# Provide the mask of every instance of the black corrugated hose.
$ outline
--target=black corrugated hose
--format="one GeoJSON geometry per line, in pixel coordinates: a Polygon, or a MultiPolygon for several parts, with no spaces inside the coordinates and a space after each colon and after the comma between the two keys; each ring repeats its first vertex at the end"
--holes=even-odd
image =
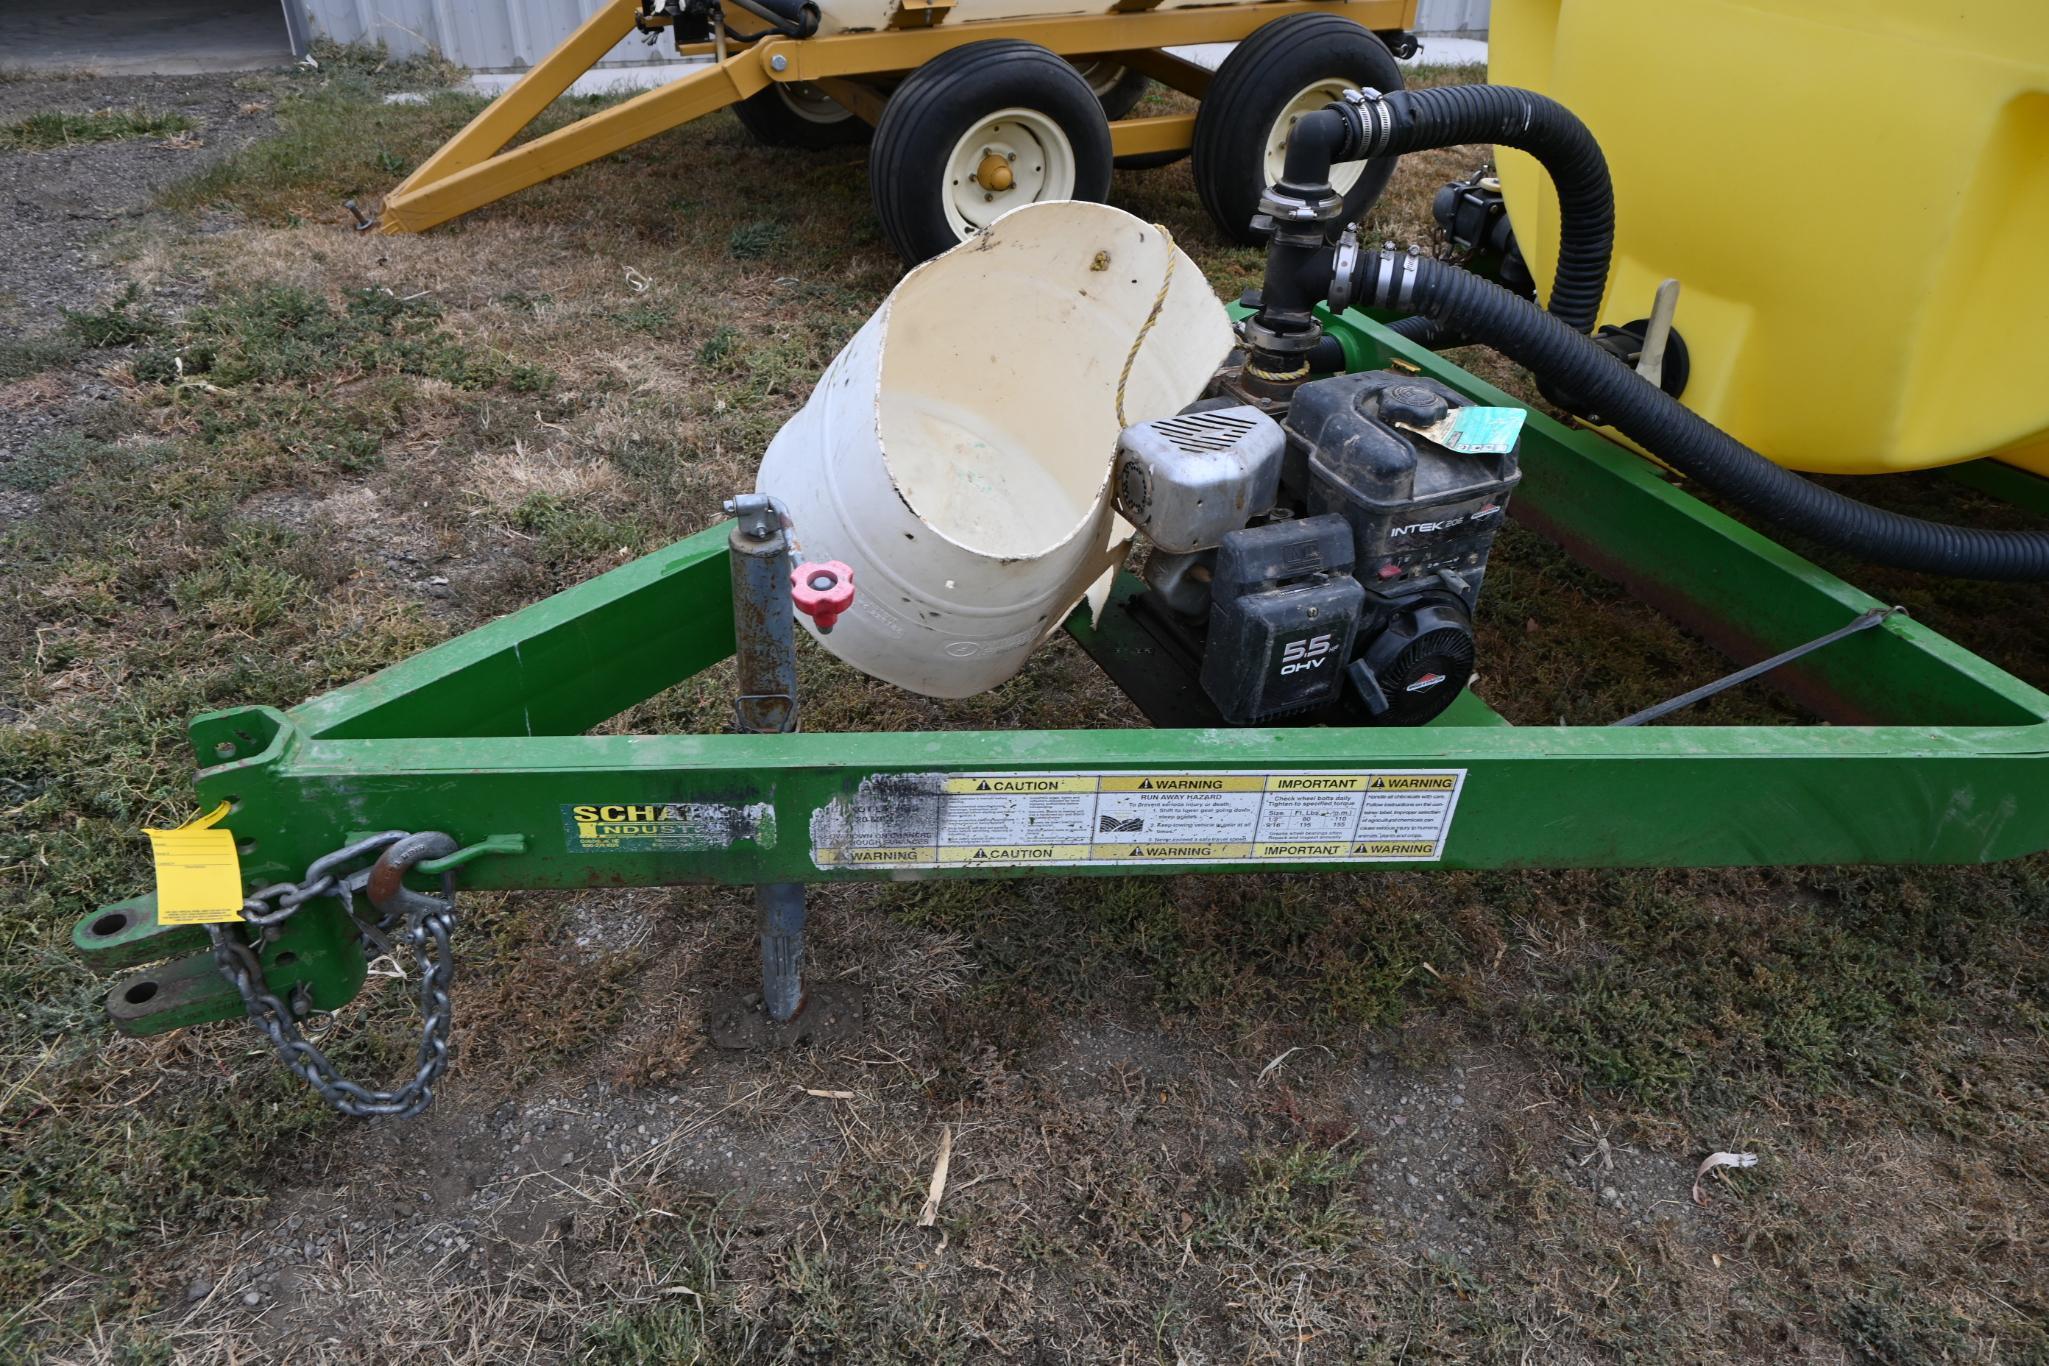
{"type": "Polygon", "coordinates": [[[1427,257],[1362,252],[1350,283],[1356,302],[1412,310],[1473,341],[1488,345],[1563,389],[1580,396],[1609,423],[1665,463],[1781,527],[1879,564],[1951,577],[2020,581],[2049,580],[2049,532],[1991,531],[1944,524],[1870,507],[1784,469],[1696,415],[1565,321],[1491,281],[1427,257]]]}
{"type": "Polygon", "coordinates": [[[1439,350],[1463,343],[1452,335],[1449,329],[1435,320],[1419,315],[1411,315],[1386,324],[1389,330],[1427,349],[1439,350]]]}
{"type": "MultiPolygon", "coordinates": [[[[1541,163],[1551,180],[1559,202],[1560,242],[1557,266],[1547,306],[1549,311],[1579,332],[1590,333],[1595,327],[1611,263],[1615,220],[1612,185],[1604,155],[1589,130],[1565,106],[1534,92],[1510,87],[1463,85],[1388,92],[1375,102],[1346,107],[1365,156],[1388,156],[1473,143],[1489,143],[1528,152],[1541,163]]],[[[1398,333],[1427,347],[1441,347],[1459,340],[1434,320],[1410,317],[1393,324],[1398,333]]]]}
{"type": "Polygon", "coordinates": [[[1503,86],[1457,85],[1386,93],[1379,101],[1352,107],[1363,128],[1363,155],[1369,157],[1487,142],[1527,152],[1541,163],[1552,181],[1559,202],[1560,248],[1547,310],[1579,333],[1594,330],[1611,263],[1615,220],[1612,185],[1604,155],[1588,128],[1564,106],[1536,92],[1503,86]]]}

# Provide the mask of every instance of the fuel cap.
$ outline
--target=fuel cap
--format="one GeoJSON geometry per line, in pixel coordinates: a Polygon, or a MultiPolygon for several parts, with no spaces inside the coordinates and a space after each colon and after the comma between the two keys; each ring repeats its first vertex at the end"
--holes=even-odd
{"type": "Polygon", "coordinates": [[[1379,406],[1381,416],[1386,420],[1416,427],[1428,427],[1443,419],[1448,413],[1449,405],[1443,396],[1426,386],[1415,384],[1398,384],[1381,391],[1379,406]]]}

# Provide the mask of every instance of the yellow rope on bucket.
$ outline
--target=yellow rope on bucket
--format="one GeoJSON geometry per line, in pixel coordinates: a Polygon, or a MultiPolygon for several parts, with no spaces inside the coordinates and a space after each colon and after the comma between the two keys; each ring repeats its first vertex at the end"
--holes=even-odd
{"type": "Polygon", "coordinates": [[[1155,227],[1165,239],[1167,259],[1163,280],[1154,299],[1149,313],[1134,339],[1125,359],[1116,390],[1116,415],[1120,429],[1130,425],[1125,413],[1126,388],[1138,353],[1159,318],[1173,281],[1178,252],[1171,234],[1163,225],[1155,223],[1155,227]]]}

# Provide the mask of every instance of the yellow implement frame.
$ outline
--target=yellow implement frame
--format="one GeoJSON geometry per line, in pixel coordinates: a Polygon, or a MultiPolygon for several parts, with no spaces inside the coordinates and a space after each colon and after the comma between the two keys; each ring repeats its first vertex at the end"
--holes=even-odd
{"type": "MultiPolygon", "coordinates": [[[[1417,0],[1280,0],[1166,10],[1131,8],[1095,15],[943,23],[948,10],[926,3],[915,14],[918,26],[797,38],[770,37],[718,54],[712,44],[678,46],[679,55],[712,58],[695,71],[506,151],[505,145],[633,29],[640,12],[639,0],[610,0],[387,195],[377,227],[387,233],[422,231],[748,97],[777,82],[811,82],[872,123],[883,98],[867,81],[905,73],[955,46],[990,39],[1021,39],[1065,56],[1111,58],[1200,99],[1210,73],[1160,48],[1242,40],[1264,24],[1295,14],[1335,12],[1382,33],[1405,28],[1414,18],[1417,0]]],[[[1194,115],[1174,114],[1118,120],[1111,125],[1113,150],[1118,156],[1184,151],[1191,145],[1194,115]]]]}

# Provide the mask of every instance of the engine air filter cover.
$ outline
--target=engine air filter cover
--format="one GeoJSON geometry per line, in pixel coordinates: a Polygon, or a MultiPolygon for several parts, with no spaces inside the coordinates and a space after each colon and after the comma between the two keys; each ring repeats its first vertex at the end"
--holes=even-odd
{"type": "Polygon", "coordinates": [[[1351,658],[1366,593],[1350,573],[1352,562],[1349,531],[1341,517],[1326,516],[1289,520],[1230,532],[1224,537],[1213,574],[1211,617],[1200,682],[1210,699],[1231,724],[1254,724],[1331,703],[1342,695],[1344,662],[1351,658]]]}
{"type": "Polygon", "coordinates": [[[1174,554],[1214,549],[1226,535],[1270,510],[1276,503],[1285,438],[1278,423],[1250,405],[1196,410],[1127,427],[1120,435],[1114,491],[1120,511],[1157,547],[1174,554]]]}

